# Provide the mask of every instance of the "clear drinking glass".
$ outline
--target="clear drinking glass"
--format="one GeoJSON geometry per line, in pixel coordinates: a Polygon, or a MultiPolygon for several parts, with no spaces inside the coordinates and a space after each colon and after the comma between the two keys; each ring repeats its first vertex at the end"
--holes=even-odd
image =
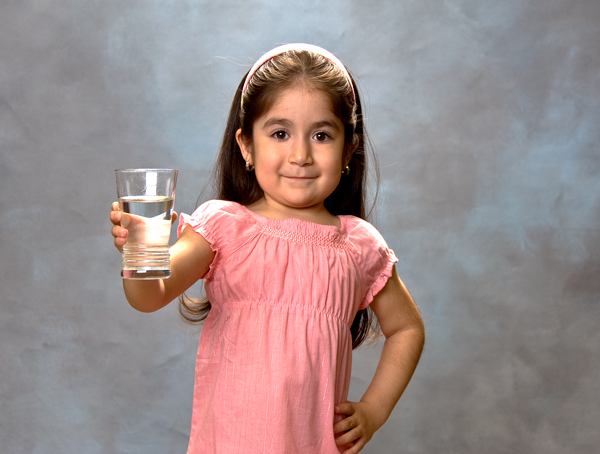
{"type": "Polygon", "coordinates": [[[121,169],[115,171],[116,176],[117,192],[120,210],[129,214],[124,216],[121,225],[128,230],[127,241],[123,248],[121,277],[129,279],[162,279],[167,278],[171,275],[170,266],[169,241],[177,175],[177,169],[121,169]]]}

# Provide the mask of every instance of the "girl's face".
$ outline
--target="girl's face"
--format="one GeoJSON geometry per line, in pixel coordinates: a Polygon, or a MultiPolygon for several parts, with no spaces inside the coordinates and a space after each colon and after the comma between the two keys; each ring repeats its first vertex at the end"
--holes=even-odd
{"type": "Polygon", "coordinates": [[[323,202],[335,189],[340,181],[342,170],[349,161],[352,149],[345,154],[344,125],[332,110],[331,103],[327,95],[323,92],[300,85],[286,90],[279,96],[271,108],[262,116],[256,120],[253,126],[253,137],[251,143],[244,142],[239,131],[236,136],[245,160],[253,165],[257,180],[265,195],[265,201],[270,208],[285,212],[302,209],[305,214],[309,210],[318,210],[314,213],[325,211],[323,202]]]}

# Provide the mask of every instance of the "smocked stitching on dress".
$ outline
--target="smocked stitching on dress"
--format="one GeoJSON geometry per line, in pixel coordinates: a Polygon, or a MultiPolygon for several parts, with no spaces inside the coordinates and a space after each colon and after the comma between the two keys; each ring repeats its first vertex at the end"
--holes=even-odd
{"type": "Polygon", "coordinates": [[[309,235],[295,232],[292,232],[275,228],[268,226],[262,226],[260,231],[267,235],[285,240],[303,244],[310,244],[318,246],[335,248],[349,251],[351,248],[341,238],[335,239],[318,236],[309,235]]]}

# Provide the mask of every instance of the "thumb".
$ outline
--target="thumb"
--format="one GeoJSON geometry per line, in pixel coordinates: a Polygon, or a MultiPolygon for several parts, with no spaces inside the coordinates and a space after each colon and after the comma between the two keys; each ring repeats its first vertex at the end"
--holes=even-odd
{"type": "Polygon", "coordinates": [[[335,413],[338,414],[350,415],[354,413],[355,411],[354,407],[351,402],[346,401],[335,406],[335,413]]]}

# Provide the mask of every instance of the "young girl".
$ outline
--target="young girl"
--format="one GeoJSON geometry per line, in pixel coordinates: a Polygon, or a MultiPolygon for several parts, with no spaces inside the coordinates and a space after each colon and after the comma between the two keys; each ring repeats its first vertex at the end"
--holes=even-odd
{"type": "MultiPolygon", "coordinates": [[[[171,278],[149,281],[123,280],[125,294],[132,307],[148,313],[167,305],[199,279],[204,279],[207,303],[192,305],[181,299],[184,316],[204,320],[197,359],[191,434],[188,453],[354,454],[360,451],[389,416],[415,370],[424,343],[424,330],[419,311],[393,268],[397,259],[378,232],[364,220],[365,132],[358,90],[344,65],[328,51],[311,45],[297,44],[278,47],[261,58],[241,81],[232,105],[217,165],[218,199],[203,203],[191,216],[181,214],[177,241],[171,248],[171,278]],[[352,349],[364,340],[371,326],[367,306],[375,313],[385,340],[376,374],[360,402],[347,402],[351,371],[352,349]]],[[[119,225],[126,217],[113,203],[111,218],[115,246],[121,251],[128,231],[119,225]]]]}

